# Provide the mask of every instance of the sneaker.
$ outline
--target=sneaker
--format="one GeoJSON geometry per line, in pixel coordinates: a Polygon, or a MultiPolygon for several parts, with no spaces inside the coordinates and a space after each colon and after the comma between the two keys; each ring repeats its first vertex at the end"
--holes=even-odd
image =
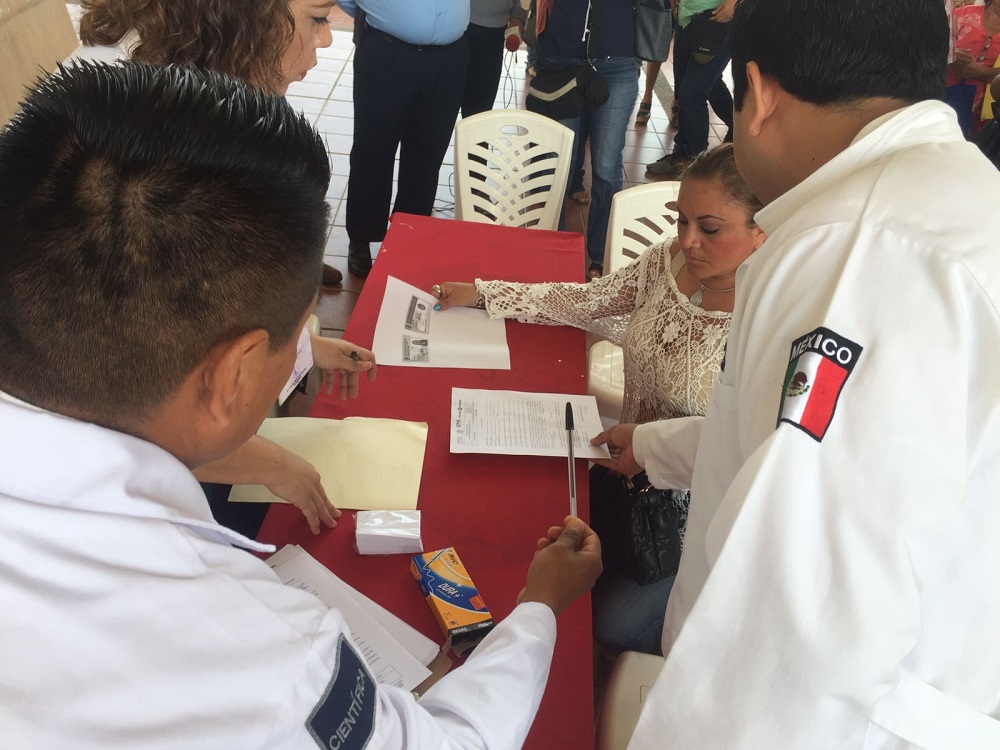
{"type": "Polygon", "coordinates": [[[348,270],[354,275],[363,278],[369,274],[372,264],[369,242],[352,241],[349,243],[348,270]]]}
{"type": "Polygon", "coordinates": [[[690,160],[690,157],[674,154],[667,154],[655,162],[646,166],[647,173],[664,176],[675,179],[690,160]]]}
{"type": "Polygon", "coordinates": [[[322,273],[322,286],[335,286],[341,284],[343,277],[342,272],[338,269],[324,263],[322,273]]]}

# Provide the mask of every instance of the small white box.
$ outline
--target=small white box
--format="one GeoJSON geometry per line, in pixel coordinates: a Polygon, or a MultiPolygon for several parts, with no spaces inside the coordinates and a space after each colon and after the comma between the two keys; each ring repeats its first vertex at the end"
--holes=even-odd
{"type": "Polygon", "coordinates": [[[420,510],[402,511],[372,510],[374,511],[359,511],[356,515],[356,549],[361,555],[407,554],[421,553],[423,549],[420,533],[420,510]]]}

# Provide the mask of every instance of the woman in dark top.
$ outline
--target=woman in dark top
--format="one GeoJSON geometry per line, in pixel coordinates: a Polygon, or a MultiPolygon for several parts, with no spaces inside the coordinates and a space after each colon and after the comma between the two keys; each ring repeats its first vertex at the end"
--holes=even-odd
{"type": "MultiPolygon", "coordinates": [[[[627,128],[638,92],[638,65],[635,55],[634,13],[631,0],[551,0],[538,3],[540,65],[569,65],[589,62],[608,85],[610,96],[603,105],[579,117],[563,121],[564,125],[573,129],[579,141],[582,133],[589,133],[592,179],[590,209],[586,237],[590,265],[587,276],[594,278],[602,275],[605,241],[613,195],[622,189],[622,156],[627,128]],[[591,13],[588,38],[588,8],[591,13]]],[[[577,149],[570,175],[575,175],[582,166],[582,151],[577,149]]]]}

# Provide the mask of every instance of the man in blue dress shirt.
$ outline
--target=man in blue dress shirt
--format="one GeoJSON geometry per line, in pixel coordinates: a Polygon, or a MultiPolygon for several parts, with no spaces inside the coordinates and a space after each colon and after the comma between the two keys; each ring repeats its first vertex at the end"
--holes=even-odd
{"type": "Polygon", "coordinates": [[[355,276],[366,277],[371,268],[370,243],[384,239],[392,194],[393,165],[397,149],[400,153],[398,187],[393,211],[431,215],[438,182],[438,175],[462,101],[469,55],[464,35],[470,19],[470,0],[342,0],[337,4],[352,17],[363,11],[356,19],[356,35],[354,105],[354,138],[350,159],[346,225],[350,241],[348,267],[355,276]]]}

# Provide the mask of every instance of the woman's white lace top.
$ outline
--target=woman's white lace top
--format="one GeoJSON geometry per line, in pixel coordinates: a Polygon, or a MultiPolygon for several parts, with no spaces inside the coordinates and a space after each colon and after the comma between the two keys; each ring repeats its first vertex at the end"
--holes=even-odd
{"type": "Polygon", "coordinates": [[[650,247],[641,257],[627,267],[589,283],[549,283],[531,284],[476,280],[476,288],[485,298],[490,317],[513,318],[526,322],[552,325],[569,325],[591,331],[622,347],[624,355],[624,390],[622,422],[645,422],[659,419],[705,414],[715,375],[721,364],[731,316],[729,312],[707,311],[692,304],[678,289],[673,275],[683,264],[683,255],[679,253],[671,269],[670,241],[650,247]]]}

